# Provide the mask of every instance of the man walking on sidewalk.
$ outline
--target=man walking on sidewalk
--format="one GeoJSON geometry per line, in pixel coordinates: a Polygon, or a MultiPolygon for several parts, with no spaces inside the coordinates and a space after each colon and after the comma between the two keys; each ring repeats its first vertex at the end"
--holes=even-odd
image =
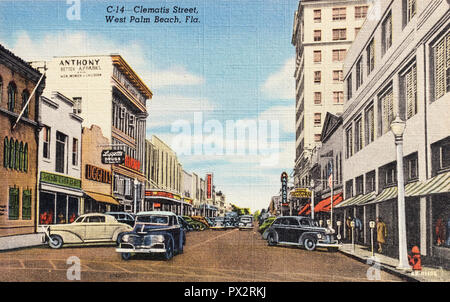
{"type": "Polygon", "coordinates": [[[387,229],[386,224],[382,221],[381,217],[377,217],[376,222],[377,220],[377,235],[378,249],[378,253],[382,254],[383,252],[383,246],[386,240],[387,234],[387,229]]]}

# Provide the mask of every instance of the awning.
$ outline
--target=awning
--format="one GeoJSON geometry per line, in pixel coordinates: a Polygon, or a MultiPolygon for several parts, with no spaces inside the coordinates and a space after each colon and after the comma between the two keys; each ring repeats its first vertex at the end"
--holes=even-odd
{"type": "Polygon", "coordinates": [[[359,195],[348,199],[339,204],[336,208],[339,208],[349,206],[355,206],[364,204],[374,199],[376,195],[375,191],[370,193],[366,194],[361,194],[359,195]]]}
{"type": "Polygon", "coordinates": [[[450,172],[446,172],[438,175],[430,179],[424,184],[420,195],[437,194],[442,193],[446,193],[450,192],[450,172]]]}
{"type": "MultiPolygon", "coordinates": [[[[329,212],[331,208],[331,196],[319,202],[314,208],[314,212],[329,212]]],[[[342,197],[342,193],[339,193],[333,196],[333,207],[339,203],[342,202],[343,198],[342,197]]]]}
{"type": "Polygon", "coordinates": [[[302,214],[306,215],[307,210],[308,211],[310,212],[310,208],[311,204],[309,203],[305,205],[298,213],[298,215],[304,215],[302,214]]]}
{"type": "Polygon", "coordinates": [[[393,199],[397,197],[397,193],[398,191],[397,186],[392,187],[386,188],[374,199],[373,203],[376,203],[388,200],[393,199]]]}
{"type": "Polygon", "coordinates": [[[111,204],[116,205],[120,205],[120,204],[113,196],[99,193],[89,192],[85,191],[86,194],[90,197],[98,202],[102,202],[111,204]]]}

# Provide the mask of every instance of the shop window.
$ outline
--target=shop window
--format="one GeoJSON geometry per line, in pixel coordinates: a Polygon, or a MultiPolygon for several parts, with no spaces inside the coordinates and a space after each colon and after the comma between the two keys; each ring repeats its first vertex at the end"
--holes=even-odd
{"type": "Polygon", "coordinates": [[[32,210],[31,203],[31,198],[32,196],[30,188],[22,191],[22,219],[25,220],[31,220],[31,214],[32,216],[31,208],[32,210]]]}
{"type": "Polygon", "coordinates": [[[8,212],[8,216],[9,220],[17,220],[19,217],[19,189],[15,187],[13,188],[9,187],[9,199],[8,212]]]}
{"type": "Polygon", "coordinates": [[[27,105],[28,100],[30,96],[29,92],[26,90],[25,89],[22,93],[22,111],[24,107],[25,109],[23,113],[23,117],[24,117],[28,118],[29,112],[29,105],[27,105]]]}
{"type": "Polygon", "coordinates": [[[15,83],[11,82],[8,86],[8,110],[12,112],[14,111],[16,101],[17,93],[17,89],[15,83]]]}

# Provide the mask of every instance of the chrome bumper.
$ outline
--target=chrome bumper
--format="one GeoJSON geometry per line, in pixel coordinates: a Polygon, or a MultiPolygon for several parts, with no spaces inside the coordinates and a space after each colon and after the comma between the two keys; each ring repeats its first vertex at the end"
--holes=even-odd
{"type": "Polygon", "coordinates": [[[116,252],[123,253],[165,253],[167,249],[163,248],[133,248],[116,248],[116,252]]]}
{"type": "Polygon", "coordinates": [[[342,244],[336,243],[338,242],[333,243],[317,242],[317,247],[334,247],[338,248],[342,247],[342,244]]]}

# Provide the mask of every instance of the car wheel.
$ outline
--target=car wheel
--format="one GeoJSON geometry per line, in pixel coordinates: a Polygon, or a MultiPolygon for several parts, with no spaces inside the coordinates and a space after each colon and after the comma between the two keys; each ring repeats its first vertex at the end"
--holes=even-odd
{"type": "Polygon", "coordinates": [[[130,260],[131,258],[131,253],[121,253],[121,258],[126,261],[130,260]]]}
{"type": "Polygon", "coordinates": [[[339,249],[336,247],[329,247],[327,248],[329,252],[337,252],[339,249]]]}
{"type": "Polygon", "coordinates": [[[267,237],[268,245],[271,246],[275,246],[276,244],[276,242],[273,234],[269,234],[267,237]]]}
{"type": "Polygon", "coordinates": [[[51,235],[49,241],[49,246],[52,248],[57,249],[62,247],[63,243],[63,239],[58,235],[51,235]]]}
{"type": "Polygon", "coordinates": [[[166,246],[166,252],[164,253],[164,257],[167,261],[173,258],[174,253],[173,246],[173,241],[170,237],[166,246]]]}
{"type": "Polygon", "coordinates": [[[316,241],[314,239],[307,237],[309,238],[305,238],[303,242],[304,247],[309,251],[311,251],[315,250],[316,246],[316,241]]]}

